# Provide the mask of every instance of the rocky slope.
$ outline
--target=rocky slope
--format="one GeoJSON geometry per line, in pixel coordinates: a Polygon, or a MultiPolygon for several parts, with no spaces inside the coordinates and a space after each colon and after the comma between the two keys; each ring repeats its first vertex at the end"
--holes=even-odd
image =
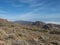
{"type": "Polygon", "coordinates": [[[60,25],[52,24],[46,24],[42,22],[35,22],[28,25],[24,25],[15,23],[11,23],[8,21],[4,19],[0,19],[0,45],[60,45],[60,25]]]}

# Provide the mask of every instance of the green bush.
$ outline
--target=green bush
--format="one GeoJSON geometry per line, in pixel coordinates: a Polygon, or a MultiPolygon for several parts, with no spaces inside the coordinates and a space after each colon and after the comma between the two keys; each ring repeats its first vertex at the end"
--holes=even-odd
{"type": "Polygon", "coordinates": [[[0,22],[0,27],[5,25],[1,23],[0,22]]]}

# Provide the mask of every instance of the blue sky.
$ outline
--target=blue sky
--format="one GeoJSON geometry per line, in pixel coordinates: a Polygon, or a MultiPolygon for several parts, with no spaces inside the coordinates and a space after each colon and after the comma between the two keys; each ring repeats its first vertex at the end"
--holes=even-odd
{"type": "Polygon", "coordinates": [[[55,23],[53,22],[58,23],[60,23],[60,0],[0,0],[0,18],[8,19],[8,20],[12,21],[16,20],[20,20],[33,21],[42,21],[55,23]]]}

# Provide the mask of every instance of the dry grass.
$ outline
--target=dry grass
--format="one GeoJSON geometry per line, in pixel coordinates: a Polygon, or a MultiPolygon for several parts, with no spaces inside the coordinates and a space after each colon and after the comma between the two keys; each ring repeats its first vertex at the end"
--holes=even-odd
{"type": "Polygon", "coordinates": [[[60,30],[51,30],[53,31],[50,30],[42,29],[38,27],[34,26],[25,25],[17,24],[12,24],[8,22],[8,23],[4,21],[6,23],[0,23],[0,42],[3,41],[5,42],[3,43],[7,43],[4,45],[41,45],[39,44],[44,45],[51,45],[49,44],[55,45],[53,44],[58,45],[60,43],[55,42],[51,42],[54,40],[60,42],[60,30]],[[57,34],[57,35],[56,36],[56,34],[57,34]]]}

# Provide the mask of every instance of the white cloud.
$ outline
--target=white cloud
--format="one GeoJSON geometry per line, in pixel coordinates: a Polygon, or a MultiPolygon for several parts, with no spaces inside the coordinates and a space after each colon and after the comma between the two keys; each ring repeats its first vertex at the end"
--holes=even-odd
{"type": "MultiPolygon", "coordinates": [[[[19,3],[26,3],[29,4],[29,9],[32,9],[33,11],[30,12],[27,12],[28,13],[20,14],[18,15],[17,13],[16,16],[13,16],[11,18],[9,16],[5,15],[6,19],[8,16],[9,20],[12,20],[13,19],[13,20],[18,20],[19,19],[19,20],[30,20],[33,19],[34,21],[36,19],[38,20],[38,19],[48,19],[48,18],[60,18],[59,14],[46,14],[46,13],[44,13],[44,11],[46,12],[47,8],[48,10],[56,11],[57,10],[56,8],[48,7],[48,6],[52,5],[54,3],[50,2],[51,3],[45,4],[46,2],[43,1],[43,2],[39,2],[39,1],[41,1],[41,0],[8,0],[8,1],[6,1],[6,3],[10,3],[13,7],[19,7],[19,8],[25,6],[21,4],[17,4],[18,1],[19,3]],[[34,12],[38,12],[39,10],[44,10],[43,13],[40,11],[40,13],[37,14],[37,13],[34,12]],[[39,2],[39,3],[38,2],[39,2]],[[45,10],[44,9],[45,9],[45,10]]],[[[0,10],[0,13],[2,13],[3,14],[4,13],[5,14],[5,13],[9,13],[5,11],[2,11],[0,10]]],[[[2,17],[4,17],[4,15],[2,17]]],[[[28,8],[27,8],[28,9],[28,8]]],[[[59,8],[58,8],[59,9],[59,8]]],[[[1,15],[1,14],[0,14],[1,15]]]]}
{"type": "Polygon", "coordinates": [[[6,11],[0,10],[0,14],[5,14],[9,12],[6,11]]]}
{"type": "Polygon", "coordinates": [[[58,24],[60,24],[60,22],[50,21],[46,21],[46,23],[58,24]]]}
{"type": "Polygon", "coordinates": [[[33,20],[31,21],[35,20],[46,19],[50,20],[51,19],[55,19],[56,17],[56,19],[60,17],[59,14],[51,14],[47,15],[49,14],[46,15],[42,13],[37,14],[35,13],[34,12],[34,11],[30,12],[29,12],[22,14],[14,16],[15,18],[13,19],[15,19],[19,20],[17,19],[22,20],[33,20]],[[57,15],[59,16],[56,16],[57,15]]]}
{"type": "Polygon", "coordinates": [[[37,3],[41,0],[9,0],[7,1],[6,2],[6,3],[10,3],[13,7],[21,7],[25,5],[19,4],[16,3],[25,3],[29,4],[29,8],[32,8],[43,5],[45,3],[43,2],[37,3]]]}
{"type": "Polygon", "coordinates": [[[40,0],[19,0],[20,2],[25,3],[33,4],[38,3],[36,2],[40,0]]]}

